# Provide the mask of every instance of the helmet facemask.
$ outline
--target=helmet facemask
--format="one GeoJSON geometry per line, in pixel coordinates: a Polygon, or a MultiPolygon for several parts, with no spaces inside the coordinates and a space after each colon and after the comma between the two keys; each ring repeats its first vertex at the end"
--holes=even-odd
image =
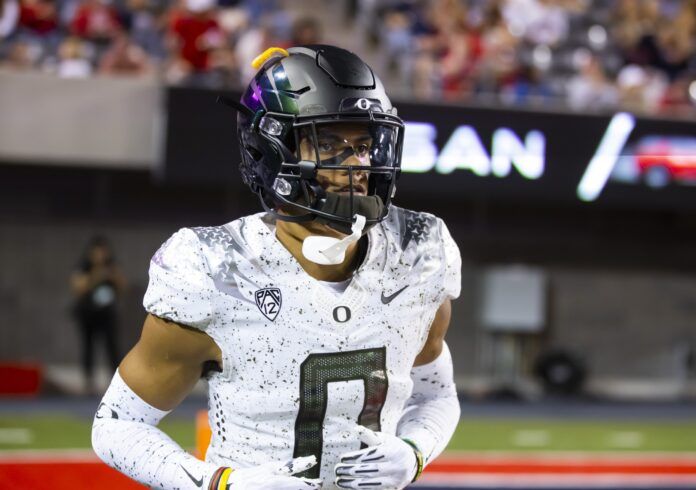
{"type": "Polygon", "coordinates": [[[386,216],[400,171],[400,158],[403,141],[403,123],[395,115],[368,113],[341,113],[315,117],[291,116],[267,112],[258,122],[258,134],[275,148],[284,158],[272,184],[263,186],[261,194],[264,206],[278,218],[289,221],[309,221],[315,219],[345,234],[349,234],[356,215],[366,216],[366,229],[383,220],[386,216]]]}

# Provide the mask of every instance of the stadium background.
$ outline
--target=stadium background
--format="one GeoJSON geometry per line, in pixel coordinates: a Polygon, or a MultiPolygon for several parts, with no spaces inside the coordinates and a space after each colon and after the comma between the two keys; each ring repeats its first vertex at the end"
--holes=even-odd
{"type": "MultiPolygon", "coordinates": [[[[180,226],[221,224],[259,208],[238,177],[234,114],[214,101],[219,93],[234,97],[251,75],[250,60],[269,46],[321,42],[344,46],[365,58],[384,81],[408,126],[405,168],[396,198],[397,204],[443,216],[463,254],[463,296],[454,303],[449,338],[462,405],[462,422],[446,458],[424,478],[424,484],[482,488],[696,488],[696,122],[696,3],[692,1],[588,0],[357,1],[113,0],[1,0],[0,9],[0,389],[0,488],[127,488],[112,472],[95,463],[89,452],[89,424],[99,398],[85,394],[79,372],[79,338],[72,319],[68,279],[88,238],[98,232],[110,237],[130,286],[120,305],[120,348],[123,353],[138,339],[149,258],[161,243],[180,226]]],[[[195,449],[195,414],[206,406],[203,386],[165,422],[165,428],[187,448],[195,449]]],[[[105,365],[100,371],[102,388],[109,380],[105,365]]]]}

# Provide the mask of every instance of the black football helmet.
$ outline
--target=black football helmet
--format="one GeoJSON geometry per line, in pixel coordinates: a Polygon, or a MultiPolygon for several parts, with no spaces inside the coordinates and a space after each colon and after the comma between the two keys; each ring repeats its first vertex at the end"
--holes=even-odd
{"type": "Polygon", "coordinates": [[[243,181],[258,195],[264,208],[278,219],[299,222],[317,219],[348,234],[356,213],[366,215],[368,228],[386,218],[400,172],[404,126],[386,94],[383,85],[368,65],[351,52],[329,45],[310,45],[287,49],[271,48],[254,61],[260,68],[241,98],[240,103],[227,101],[238,110],[238,135],[241,152],[240,167],[243,181]],[[369,143],[361,147],[364,165],[341,165],[348,157],[359,154],[352,145],[345,146],[340,153],[326,157],[325,145],[320,148],[321,136],[327,128],[336,128],[343,124],[364,129],[369,143]],[[317,172],[324,169],[348,172],[349,192],[338,193],[326,192],[317,179],[317,172]],[[353,183],[356,171],[368,174],[366,195],[354,194],[353,183]],[[307,143],[313,147],[313,157],[307,158],[307,143]],[[305,148],[303,160],[300,146],[305,148]]]}

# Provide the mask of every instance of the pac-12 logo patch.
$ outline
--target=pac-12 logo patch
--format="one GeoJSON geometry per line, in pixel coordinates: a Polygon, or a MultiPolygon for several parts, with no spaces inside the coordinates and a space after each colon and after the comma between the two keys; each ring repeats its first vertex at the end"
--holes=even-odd
{"type": "Polygon", "coordinates": [[[276,288],[264,288],[255,292],[255,298],[256,304],[264,316],[273,322],[279,313],[282,303],[282,298],[280,289],[276,288]]]}

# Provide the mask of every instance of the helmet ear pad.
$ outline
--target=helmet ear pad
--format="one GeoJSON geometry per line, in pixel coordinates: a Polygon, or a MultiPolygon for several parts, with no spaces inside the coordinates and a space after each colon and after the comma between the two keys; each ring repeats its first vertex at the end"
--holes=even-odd
{"type": "Polygon", "coordinates": [[[275,151],[270,149],[263,149],[264,144],[258,144],[259,140],[252,143],[246,141],[242,148],[242,160],[240,163],[240,169],[244,182],[251,186],[253,191],[257,192],[261,188],[267,187],[272,184],[274,177],[277,172],[273,170],[273,162],[277,159],[273,158],[269,158],[269,151],[275,151]]]}
{"type": "Polygon", "coordinates": [[[240,165],[240,169],[244,182],[251,186],[253,191],[258,193],[262,188],[271,189],[284,161],[295,161],[291,149],[288,148],[286,143],[278,138],[272,137],[261,132],[257,129],[255,121],[250,120],[238,124],[238,133],[240,142],[242,158],[240,165]]]}

